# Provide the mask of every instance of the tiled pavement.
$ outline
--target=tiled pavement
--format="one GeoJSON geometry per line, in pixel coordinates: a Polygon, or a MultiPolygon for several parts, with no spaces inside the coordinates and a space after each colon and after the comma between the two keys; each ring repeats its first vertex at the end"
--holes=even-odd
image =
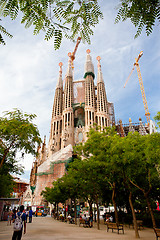
{"type": "MultiPolygon", "coordinates": [[[[131,240],[135,239],[135,236],[133,228],[129,229],[126,225],[125,228],[124,234],[120,233],[118,235],[116,230],[113,234],[110,229],[108,233],[106,230],[106,226],[102,224],[100,226],[100,230],[97,230],[96,225],[95,223],[93,228],[85,228],[82,226],[67,223],[58,221],[50,217],[33,217],[33,222],[31,223],[27,223],[27,230],[26,234],[22,236],[22,240],[113,240],[131,240]]],[[[0,225],[0,240],[12,240],[13,226],[7,226],[7,222],[1,220],[0,225]]],[[[144,229],[139,231],[140,239],[145,240],[156,240],[155,235],[152,229],[144,229]]]]}

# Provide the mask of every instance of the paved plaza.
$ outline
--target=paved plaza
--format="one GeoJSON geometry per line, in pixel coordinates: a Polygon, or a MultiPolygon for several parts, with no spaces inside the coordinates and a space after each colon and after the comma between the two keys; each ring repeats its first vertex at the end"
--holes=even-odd
{"type": "MultiPolygon", "coordinates": [[[[130,230],[126,225],[125,228],[125,232],[123,235],[122,233],[118,234],[116,230],[113,234],[111,231],[109,232],[106,231],[106,226],[102,224],[100,226],[100,230],[96,230],[96,225],[95,223],[93,228],[85,228],[82,226],[67,223],[58,221],[50,217],[34,217],[32,223],[27,223],[27,232],[25,235],[23,234],[22,240],[77,240],[75,239],[84,240],[124,240],[131,240],[135,239],[134,235],[134,231],[131,227],[130,230]]],[[[7,222],[5,221],[1,221],[0,224],[0,240],[12,240],[13,226],[7,226],[7,222]]],[[[155,235],[152,229],[148,229],[146,228],[144,229],[139,231],[140,237],[140,239],[145,240],[156,240],[155,235]]]]}

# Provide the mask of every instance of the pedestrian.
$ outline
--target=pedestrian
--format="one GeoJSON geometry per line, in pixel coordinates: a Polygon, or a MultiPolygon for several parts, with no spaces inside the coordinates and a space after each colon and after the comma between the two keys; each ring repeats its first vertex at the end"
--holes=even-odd
{"type": "Polygon", "coordinates": [[[27,208],[25,212],[26,214],[26,224],[27,222],[27,221],[29,213],[28,209],[27,208]]]}
{"type": "Polygon", "coordinates": [[[12,217],[13,213],[11,209],[8,214],[8,221],[7,225],[11,224],[9,225],[11,225],[12,217]]]}
{"type": "Polygon", "coordinates": [[[111,221],[109,222],[113,222],[113,216],[110,216],[109,220],[111,221]]]}
{"type": "Polygon", "coordinates": [[[17,211],[14,207],[12,217],[12,223],[15,218],[17,211]]]}
{"type": "Polygon", "coordinates": [[[38,210],[40,209],[37,208],[35,214],[37,218],[38,210]]]}
{"type": "Polygon", "coordinates": [[[32,218],[33,212],[31,208],[30,207],[29,214],[29,223],[33,222],[32,221],[32,218]]]}
{"type": "Polygon", "coordinates": [[[16,213],[16,214],[13,220],[14,224],[14,230],[12,238],[12,240],[21,240],[23,229],[24,226],[24,235],[26,232],[26,214],[22,211],[24,210],[24,206],[22,204],[20,207],[20,211],[16,213]]]}
{"type": "Polygon", "coordinates": [[[91,212],[89,217],[90,227],[93,227],[93,213],[91,212]]]}

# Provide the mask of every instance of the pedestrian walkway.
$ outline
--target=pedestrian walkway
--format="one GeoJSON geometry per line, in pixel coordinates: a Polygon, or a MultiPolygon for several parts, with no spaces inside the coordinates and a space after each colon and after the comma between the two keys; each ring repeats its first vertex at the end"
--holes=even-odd
{"type": "MultiPolygon", "coordinates": [[[[123,235],[122,233],[118,234],[116,230],[113,234],[111,231],[109,232],[106,231],[106,226],[102,224],[100,226],[100,230],[97,230],[96,225],[95,223],[93,228],[89,228],[79,227],[79,225],[69,224],[69,223],[57,221],[50,217],[33,217],[33,222],[31,223],[27,223],[27,231],[25,235],[23,234],[22,240],[131,240],[135,239],[134,234],[134,230],[127,227],[125,227],[125,232],[123,235]]],[[[7,222],[5,221],[1,221],[0,224],[0,240],[12,240],[13,226],[7,226],[7,222]]],[[[139,231],[140,237],[141,240],[156,240],[155,235],[152,229],[145,229],[139,231]]]]}

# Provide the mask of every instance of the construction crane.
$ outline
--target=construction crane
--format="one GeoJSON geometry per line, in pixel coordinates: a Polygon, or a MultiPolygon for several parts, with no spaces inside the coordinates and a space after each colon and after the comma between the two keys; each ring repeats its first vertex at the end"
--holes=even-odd
{"type": "Polygon", "coordinates": [[[138,56],[138,58],[135,58],[135,62],[130,74],[129,75],[124,86],[124,89],[126,85],[133,72],[135,68],[135,65],[137,70],[139,82],[142,96],[144,106],[145,112],[145,117],[146,115],[148,126],[150,122],[150,114],[148,108],[147,102],[145,94],[144,87],[141,74],[139,64],[138,62],[142,55],[143,55],[143,51],[142,50],[138,56]]]}
{"type": "MultiPolygon", "coordinates": [[[[68,55],[71,59],[71,63],[72,71],[74,71],[74,65],[73,60],[74,62],[76,52],[78,48],[78,46],[81,41],[81,37],[78,37],[77,40],[75,48],[73,52],[72,53],[70,52],[69,51],[68,55]]],[[[64,77],[63,83],[64,85],[65,79],[64,77]]]]}
{"type": "Polygon", "coordinates": [[[81,37],[79,37],[78,36],[77,41],[74,51],[72,53],[70,52],[69,51],[68,55],[71,59],[71,63],[72,69],[74,69],[74,65],[73,62],[75,58],[75,56],[78,46],[81,41],[81,37]]]}

